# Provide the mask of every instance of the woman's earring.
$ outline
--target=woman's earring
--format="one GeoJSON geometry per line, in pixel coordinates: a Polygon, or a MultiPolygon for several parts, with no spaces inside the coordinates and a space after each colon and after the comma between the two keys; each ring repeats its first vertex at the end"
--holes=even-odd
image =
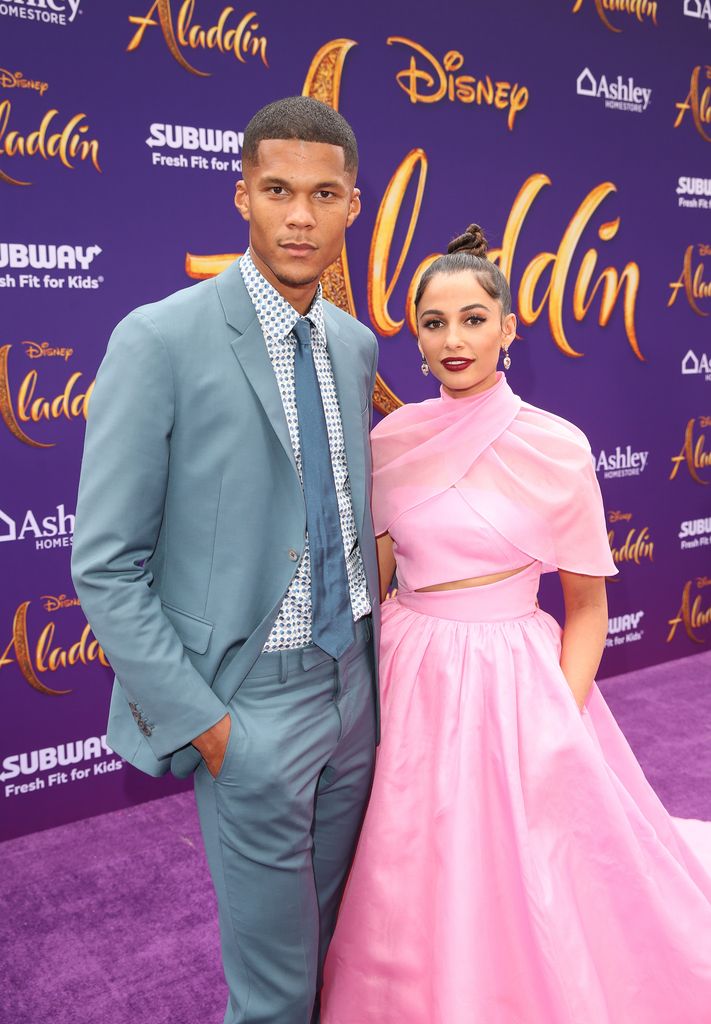
{"type": "Polygon", "coordinates": [[[430,369],[428,365],[424,356],[422,357],[421,370],[422,374],[425,376],[429,375],[430,369]]]}
{"type": "Polygon", "coordinates": [[[504,353],[503,365],[505,370],[508,371],[511,365],[511,358],[508,351],[508,346],[504,349],[504,353]]]}

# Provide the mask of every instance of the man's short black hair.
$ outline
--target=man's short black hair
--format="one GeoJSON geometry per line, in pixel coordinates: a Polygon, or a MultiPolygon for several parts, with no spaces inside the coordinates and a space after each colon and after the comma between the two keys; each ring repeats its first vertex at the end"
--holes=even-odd
{"type": "Polygon", "coordinates": [[[344,152],[344,164],[346,172],[356,172],[358,167],[358,151],[356,139],[352,128],[343,116],[325,103],[306,96],[292,96],[270,103],[259,110],[250,120],[244,134],[242,157],[244,163],[258,164],[258,144],[265,140],[287,140],[291,139],[329,144],[341,147],[344,152]]]}

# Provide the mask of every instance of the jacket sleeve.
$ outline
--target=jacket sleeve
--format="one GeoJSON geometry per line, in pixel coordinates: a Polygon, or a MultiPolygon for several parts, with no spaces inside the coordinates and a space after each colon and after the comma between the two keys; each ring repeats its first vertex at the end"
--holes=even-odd
{"type": "Polygon", "coordinates": [[[189,660],[177,632],[163,611],[159,595],[151,587],[153,576],[144,564],[154,551],[164,514],[175,400],[173,377],[168,353],[156,326],[141,312],[133,312],[118,325],[112,336],[90,399],[79,490],[72,561],[72,579],[85,614],[114,671],[142,731],[156,757],[165,758],[221,719],[227,710],[189,660]]]}
{"type": "Polygon", "coordinates": [[[371,372],[370,376],[369,393],[370,416],[369,427],[372,428],[373,410],[373,395],[375,387],[378,368],[379,356],[379,346],[376,336],[370,331],[373,350],[371,372]]]}

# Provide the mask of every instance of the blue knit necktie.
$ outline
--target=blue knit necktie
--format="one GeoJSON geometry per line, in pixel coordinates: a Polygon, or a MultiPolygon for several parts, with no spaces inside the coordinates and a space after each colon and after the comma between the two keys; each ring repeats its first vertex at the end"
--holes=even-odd
{"type": "Polygon", "coordinates": [[[298,342],[295,354],[295,393],[299,426],[302,471],[311,567],[312,641],[334,658],[339,658],[354,641],[354,628],[340,519],[326,422],[311,344],[310,321],[300,318],[292,330],[298,342]]]}

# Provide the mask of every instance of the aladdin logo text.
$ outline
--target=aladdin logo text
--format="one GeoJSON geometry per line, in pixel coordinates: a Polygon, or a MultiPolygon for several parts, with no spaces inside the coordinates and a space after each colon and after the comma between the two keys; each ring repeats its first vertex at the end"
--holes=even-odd
{"type": "MultiPolygon", "coordinates": [[[[634,18],[639,22],[649,20],[653,25],[657,26],[657,12],[658,4],[657,0],[592,0],[600,19],[607,29],[613,32],[622,32],[615,18],[615,14],[622,14],[634,18]]],[[[571,13],[576,13],[581,10],[584,0],[575,0],[571,13]]]]}
{"type": "Polygon", "coordinates": [[[184,0],[178,9],[177,20],[173,18],[171,0],[155,0],[145,16],[129,16],[129,22],[137,27],[127,47],[127,53],[136,50],[141,44],[147,29],[155,27],[160,29],[169,52],[183,69],[195,75],[207,76],[211,73],[198,69],[189,62],[183,53],[184,49],[199,50],[214,50],[232,56],[242,64],[249,58],[259,58],[267,66],[267,38],[259,33],[258,13],[252,9],[240,17],[233,6],[225,6],[214,24],[207,28],[194,21],[196,0],[184,0]]]}

